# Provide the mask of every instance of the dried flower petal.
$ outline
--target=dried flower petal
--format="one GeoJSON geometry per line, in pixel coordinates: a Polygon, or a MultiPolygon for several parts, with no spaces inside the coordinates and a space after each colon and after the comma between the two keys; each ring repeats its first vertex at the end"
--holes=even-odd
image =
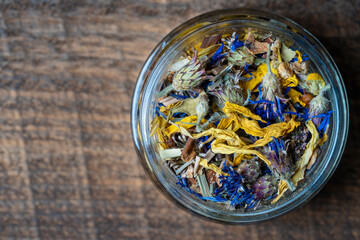
{"type": "Polygon", "coordinates": [[[298,103],[304,107],[306,106],[306,103],[302,101],[302,97],[303,95],[299,92],[292,88],[291,88],[288,93],[288,95],[290,98],[290,100],[293,104],[298,103]]]}
{"type": "Polygon", "coordinates": [[[316,96],[319,95],[321,89],[325,87],[326,84],[324,80],[320,74],[316,73],[312,73],[308,75],[306,79],[306,84],[308,87],[308,91],[314,95],[316,96]]]}
{"type": "Polygon", "coordinates": [[[245,45],[247,49],[250,53],[254,55],[257,54],[264,53],[267,51],[267,47],[268,43],[264,42],[257,41],[255,38],[254,34],[251,32],[249,32],[245,40],[245,45]]]}
{"type": "Polygon", "coordinates": [[[292,60],[296,55],[296,52],[289,48],[284,44],[282,44],[281,47],[281,57],[283,61],[288,62],[292,60]]]}
{"type": "Polygon", "coordinates": [[[201,44],[200,48],[207,48],[217,43],[221,38],[221,34],[215,34],[217,35],[213,35],[204,37],[204,38],[201,44]]]}
{"type": "Polygon", "coordinates": [[[206,159],[201,159],[199,163],[202,166],[207,169],[210,169],[217,173],[221,175],[227,175],[227,174],[222,172],[221,169],[214,164],[210,163],[210,165],[206,159]]]}
{"type": "Polygon", "coordinates": [[[234,65],[243,67],[247,64],[249,65],[253,64],[255,57],[252,55],[247,51],[243,49],[238,49],[238,50],[231,52],[229,52],[228,61],[234,65]]]}
{"type": "Polygon", "coordinates": [[[301,75],[307,74],[308,70],[309,70],[309,66],[308,62],[305,62],[298,61],[290,63],[290,66],[293,71],[297,74],[303,74],[301,75]]]}
{"type": "Polygon", "coordinates": [[[294,74],[292,69],[291,68],[289,63],[287,62],[283,62],[281,63],[280,63],[278,68],[277,71],[279,75],[282,79],[286,79],[291,77],[294,74]]]}

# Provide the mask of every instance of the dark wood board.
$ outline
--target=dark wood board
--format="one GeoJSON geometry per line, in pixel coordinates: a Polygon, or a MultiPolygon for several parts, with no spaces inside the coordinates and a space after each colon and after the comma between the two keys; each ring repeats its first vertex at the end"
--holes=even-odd
{"type": "Polygon", "coordinates": [[[36,1],[0,1],[0,239],[241,239],[360,239],[360,110],[358,92],[360,88],[360,1],[324,0],[269,0],[259,1],[213,0],[207,1],[185,0],[97,1],[93,0],[65,1],[58,0],[36,1]],[[130,123],[130,108],[132,93],[138,74],[149,53],[162,38],[176,26],[197,15],[211,10],[234,7],[250,7],[273,11],[295,20],[319,38],[334,58],[342,74],[348,93],[351,115],[351,124],[347,146],[340,165],[331,180],[317,196],[303,207],[285,216],[265,223],[246,226],[229,226],[203,220],[177,208],[161,195],[149,180],[138,162],[131,138],[130,123]]]}

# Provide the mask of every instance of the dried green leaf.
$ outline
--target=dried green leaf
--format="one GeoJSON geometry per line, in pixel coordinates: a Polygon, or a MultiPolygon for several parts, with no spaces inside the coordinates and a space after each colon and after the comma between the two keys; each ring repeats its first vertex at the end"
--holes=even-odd
{"type": "Polygon", "coordinates": [[[284,43],[281,46],[281,56],[282,60],[288,62],[292,60],[296,55],[296,52],[287,47],[284,43]]]}

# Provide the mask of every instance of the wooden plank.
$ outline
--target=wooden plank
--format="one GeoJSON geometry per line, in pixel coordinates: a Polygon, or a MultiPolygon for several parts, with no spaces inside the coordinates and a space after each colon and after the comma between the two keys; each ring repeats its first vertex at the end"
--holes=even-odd
{"type": "Polygon", "coordinates": [[[359,47],[360,28],[359,21],[360,2],[355,0],[313,1],[251,1],[151,0],[129,1],[36,1],[20,0],[15,2],[0,1],[0,222],[0,239],[9,239],[236,239],[360,239],[360,168],[358,163],[360,142],[359,115],[357,109],[360,104],[357,92],[360,86],[360,75],[358,65],[360,60],[359,47]],[[291,18],[302,25],[320,39],[338,64],[348,91],[351,113],[351,128],[348,145],[341,163],[334,176],[326,186],[309,204],[285,216],[262,224],[246,226],[221,225],[198,218],[177,208],[161,195],[149,181],[137,160],[133,147],[129,125],[131,97],[138,73],[151,50],[173,28],[192,17],[210,10],[234,7],[250,7],[269,10],[291,18]]]}

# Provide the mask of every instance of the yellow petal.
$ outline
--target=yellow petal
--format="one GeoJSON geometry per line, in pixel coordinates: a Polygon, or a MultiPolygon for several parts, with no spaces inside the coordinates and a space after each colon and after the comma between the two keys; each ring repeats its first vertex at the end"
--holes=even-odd
{"type": "MultiPolygon", "coordinates": [[[[216,44],[204,49],[199,50],[198,54],[198,58],[202,57],[202,56],[211,54],[212,53],[217,51],[217,49],[222,45],[220,44],[216,44]]],[[[200,45],[199,48],[200,49],[200,45]]],[[[200,44],[201,46],[201,43],[200,44]]]]}
{"type": "Polygon", "coordinates": [[[308,129],[312,135],[310,140],[307,144],[306,148],[303,154],[296,164],[296,171],[292,178],[293,181],[295,186],[296,186],[298,182],[302,180],[304,177],[304,173],[306,168],[315,148],[316,148],[319,142],[319,135],[316,128],[312,121],[308,121],[307,120],[306,125],[308,129]]]}
{"type": "Polygon", "coordinates": [[[223,120],[222,118],[217,126],[217,128],[222,129],[227,129],[231,127],[232,127],[233,121],[232,119],[228,118],[223,118],[223,120]]]}
{"type": "Polygon", "coordinates": [[[242,161],[243,160],[254,158],[251,155],[247,154],[238,154],[234,157],[233,162],[234,166],[238,166],[242,161]]]}
{"type": "Polygon", "coordinates": [[[157,138],[159,142],[159,146],[161,150],[165,149],[166,147],[165,140],[166,142],[165,136],[163,132],[167,124],[167,123],[162,117],[158,117],[158,116],[154,118],[151,123],[151,128],[150,137],[154,136],[156,133],[157,138]]]}
{"type": "Polygon", "coordinates": [[[236,111],[231,111],[231,109],[227,109],[226,111],[226,115],[231,119],[235,121],[238,127],[244,130],[245,130],[246,133],[250,135],[255,136],[261,137],[265,135],[265,133],[256,120],[250,120],[244,117],[239,115],[236,111]]]}
{"type": "Polygon", "coordinates": [[[279,184],[278,189],[277,197],[274,199],[273,200],[271,203],[274,204],[280,199],[285,192],[289,189],[287,184],[286,181],[282,180],[281,180],[279,184]]]}
{"type": "Polygon", "coordinates": [[[285,87],[294,87],[298,86],[299,82],[299,81],[295,74],[294,75],[286,79],[281,79],[280,81],[282,86],[285,87]]]}
{"type": "Polygon", "coordinates": [[[197,134],[193,134],[192,137],[197,139],[201,137],[211,135],[211,136],[216,138],[217,142],[222,142],[226,141],[229,145],[234,146],[242,146],[246,145],[238,135],[234,132],[230,130],[226,129],[211,128],[209,129],[197,134]],[[220,141],[223,140],[225,141],[220,141]]]}
{"type": "Polygon", "coordinates": [[[296,52],[296,56],[297,58],[299,63],[303,61],[302,56],[302,55],[298,50],[294,51],[296,52]]]}
{"type": "MultiPolygon", "coordinates": [[[[164,130],[164,134],[167,136],[169,136],[172,134],[176,132],[180,132],[180,130],[178,126],[180,126],[186,129],[193,127],[195,125],[189,124],[186,123],[197,123],[198,116],[189,116],[182,119],[178,122],[175,123],[177,124],[173,124],[168,127],[164,130]]],[[[204,123],[208,120],[202,119],[201,123],[204,123]]]]}
{"type": "MultiPolygon", "coordinates": [[[[251,80],[243,82],[241,82],[241,86],[244,90],[245,93],[248,90],[252,91],[257,90],[257,87],[261,82],[267,71],[267,67],[265,63],[262,63],[264,64],[260,64],[257,68],[256,71],[252,72],[253,76],[253,77],[251,80]]],[[[244,77],[249,78],[252,76],[249,74],[245,74],[244,77]]]]}
{"type": "Polygon", "coordinates": [[[321,146],[327,141],[328,137],[327,133],[326,135],[325,133],[324,136],[319,140],[319,144],[317,145],[321,146]]]}
{"type": "Polygon", "coordinates": [[[296,122],[293,118],[288,122],[275,123],[264,128],[261,128],[256,120],[250,120],[246,118],[239,113],[235,107],[235,109],[225,106],[223,110],[228,117],[236,122],[239,128],[243,129],[246,133],[250,135],[259,137],[263,137],[263,139],[260,139],[253,144],[244,147],[247,148],[251,148],[256,147],[263,146],[272,141],[272,137],[278,138],[278,137],[282,136],[291,132],[300,125],[300,122],[296,122]]]}
{"type": "Polygon", "coordinates": [[[160,108],[160,112],[161,112],[167,116],[168,116],[170,109],[171,109],[182,103],[182,101],[178,101],[180,102],[173,103],[165,107],[166,106],[161,106],[160,108]]]}
{"type": "Polygon", "coordinates": [[[243,116],[251,118],[255,120],[258,120],[264,123],[266,123],[260,116],[253,113],[247,108],[243,106],[238,105],[233,103],[227,102],[225,102],[225,106],[224,106],[223,110],[225,114],[230,111],[232,112],[236,112],[243,115],[243,116]]]}
{"type": "Polygon", "coordinates": [[[240,154],[246,154],[253,155],[257,156],[262,160],[269,166],[271,166],[271,163],[263,154],[256,150],[239,148],[240,147],[229,146],[221,143],[217,143],[214,141],[211,146],[211,148],[214,153],[229,154],[237,153],[240,154]]]}
{"type": "Polygon", "coordinates": [[[287,122],[276,123],[268,126],[264,128],[265,134],[262,139],[257,140],[256,142],[250,145],[245,146],[245,148],[251,148],[264,146],[273,140],[273,138],[278,138],[287,134],[291,132],[300,125],[300,122],[296,122],[294,119],[290,119],[290,121],[286,123],[287,122]]]}
{"type": "Polygon", "coordinates": [[[302,105],[304,108],[306,105],[306,103],[301,100],[302,94],[294,89],[292,88],[291,88],[288,93],[288,95],[290,98],[290,100],[293,104],[298,103],[302,105]]]}
{"type": "Polygon", "coordinates": [[[280,48],[277,49],[278,57],[278,62],[281,63],[282,61],[280,48]]]}
{"type": "Polygon", "coordinates": [[[228,176],[230,174],[224,173],[222,172],[221,169],[214,164],[212,163],[209,164],[207,160],[205,159],[200,159],[199,165],[200,165],[207,169],[210,169],[219,174],[222,175],[228,176]]]}

